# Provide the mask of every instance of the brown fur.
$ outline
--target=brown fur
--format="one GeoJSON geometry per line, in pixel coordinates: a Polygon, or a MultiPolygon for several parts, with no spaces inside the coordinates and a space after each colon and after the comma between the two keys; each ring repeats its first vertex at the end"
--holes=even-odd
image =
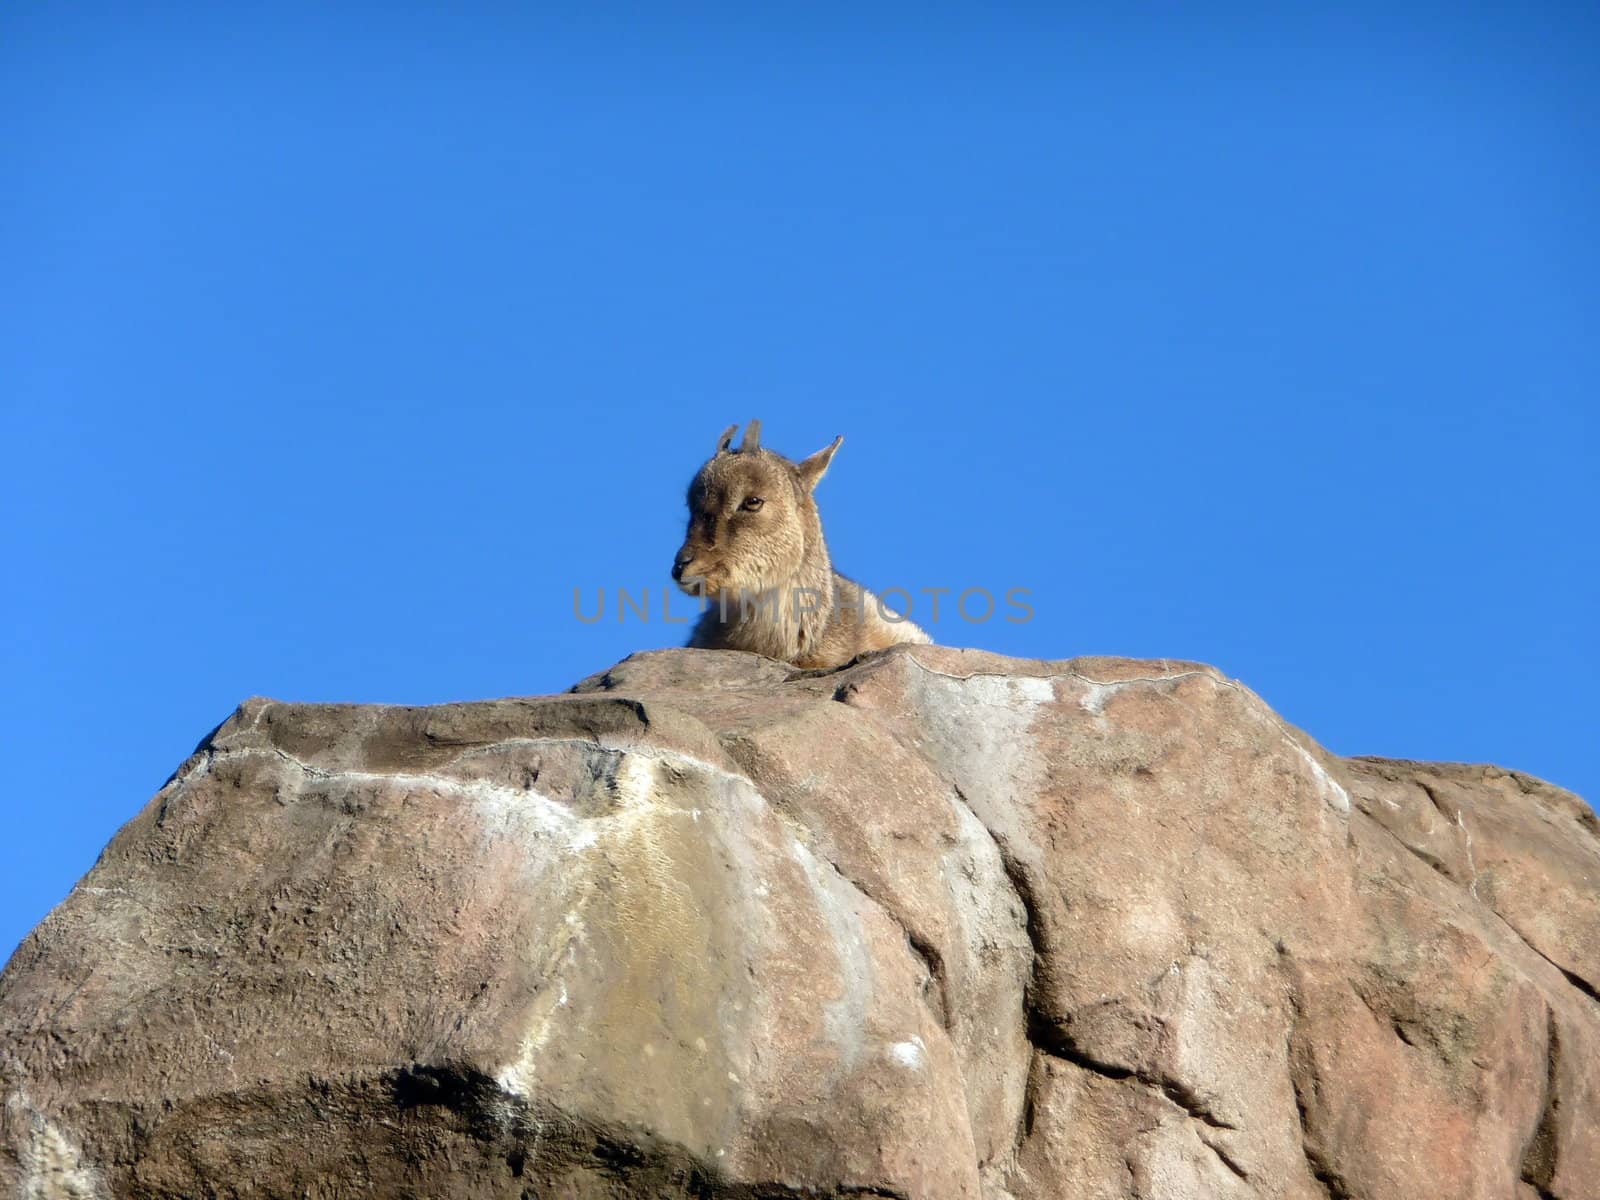
{"type": "Polygon", "coordinates": [[[931,637],[908,620],[895,621],[883,617],[876,596],[832,568],[813,492],[843,440],[840,436],[828,447],[797,463],[759,445],[760,422],[752,420],[738,449],[729,448],[737,426],[730,426],[719,438],[716,451],[695,476],[688,490],[689,524],[686,539],[676,556],[673,574],[685,591],[711,601],[687,643],[692,647],[747,650],[811,669],[841,666],[861,653],[901,643],[930,643],[931,637]]]}

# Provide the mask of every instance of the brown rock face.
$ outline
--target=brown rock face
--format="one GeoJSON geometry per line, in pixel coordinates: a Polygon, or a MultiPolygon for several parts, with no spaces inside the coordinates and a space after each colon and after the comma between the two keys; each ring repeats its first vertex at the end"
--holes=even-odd
{"type": "Polygon", "coordinates": [[[1467,1200],[1600,1197],[1600,824],[1576,796],[1499,768],[1333,758],[1236,683],[1201,665],[1092,659],[1040,663],[937,647],[903,647],[832,673],[806,673],[745,653],[684,650],[638,655],[562,696],[421,708],[246,703],[183,765],[0,975],[0,1195],[30,1197],[891,1197],[966,1200],[1260,1197],[1467,1200]]]}

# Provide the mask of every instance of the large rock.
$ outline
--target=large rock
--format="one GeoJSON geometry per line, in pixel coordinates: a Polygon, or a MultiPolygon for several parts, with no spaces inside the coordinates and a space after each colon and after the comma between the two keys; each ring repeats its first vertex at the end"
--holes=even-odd
{"type": "Polygon", "coordinates": [[[1494,767],[1338,759],[1283,722],[1249,690],[1202,665],[1098,659],[1048,663],[918,646],[818,674],[735,652],[641,654],[561,696],[420,708],[247,703],[199,748],[16,954],[0,981],[0,1193],[29,1197],[190,1196],[1146,1198],[1600,1197],[1600,825],[1576,796],[1494,767]]]}

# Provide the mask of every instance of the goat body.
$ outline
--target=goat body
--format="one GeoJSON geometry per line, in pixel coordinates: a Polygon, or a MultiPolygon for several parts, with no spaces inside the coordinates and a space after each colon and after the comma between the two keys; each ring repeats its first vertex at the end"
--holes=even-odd
{"type": "Polygon", "coordinates": [[[813,492],[844,439],[797,463],[759,445],[759,422],[751,421],[737,450],[730,448],[737,426],[731,426],[720,436],[715,454],[698,471],[688,490],[689,524],[686,538],[675,559],[672,575],[685,590],[709,601],[688,642],[691,647],[747,650],[809,669],[841,666],[863,653],[902,643],[930,643],[931,637],[908,619],[895,617],[876,595],[832,568],[813,492]]]}

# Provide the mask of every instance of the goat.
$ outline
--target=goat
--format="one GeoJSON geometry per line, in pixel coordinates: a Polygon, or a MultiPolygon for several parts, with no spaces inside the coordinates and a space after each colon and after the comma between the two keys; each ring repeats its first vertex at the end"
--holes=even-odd
{"type": "Polygon", "coordinates": [[[720,434],[714,455],[700,469],[688,487],[688,534],[674,561],[672,576],[684,590],[709,602],[691,634],[689,647],[746,650],[809,669],[842,666],[863,653],[903,643],[928,644],[932,639],[921,628],[884,607],[878,596],[833,569],[813,493],[843,441],[842,437],[797,463],[759,445],[760,421],[751,420],[737,449],[730,448],[737,424],[720,434]]]}

